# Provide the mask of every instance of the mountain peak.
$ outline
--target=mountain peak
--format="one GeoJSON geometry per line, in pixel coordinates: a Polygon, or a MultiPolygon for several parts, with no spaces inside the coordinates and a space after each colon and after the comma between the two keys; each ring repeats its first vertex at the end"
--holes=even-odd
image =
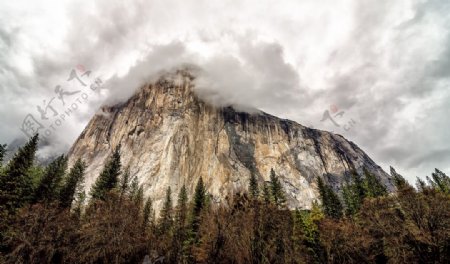
{"type": "Polygon", "coordinates": [[[337,190],[353,171],[362,174],[364,169],[374,174],[392,189],[392,184],[388,175],[354,144],[335,134],[305,127],[293,121],[278,118],[258,110],[250,113],[240,111],[231,106],[217,107],[208,103],[197,94],[195,88],[195,77],[189,70],[184,69],[164,74],[158,79],[145,85],[126,102],[110,107],[103,107],[92,119],[70,150],[69,155],[71,164],[78,158],[82,158],[90,164],[87,170],[86,189],[92,185],[113,149],[120,143],[122,147],[122,162],[124,166],[129,166],[131,174],[138,177],[140,183],[144,185],[146,195],[152,198],[157,209],[161,204],[166,190],[169,185],[176,194],[184,183],[191,192],[198,179],[202,177],[215,201],[222,201],[233,193],[246,190],[251,173],[256,175],[260,183],[268,180],[272,167],[280,178],[287,195],[289,207],[309,208],[312,202],[318,198],[316,179],[320,176],[337,190]]]}

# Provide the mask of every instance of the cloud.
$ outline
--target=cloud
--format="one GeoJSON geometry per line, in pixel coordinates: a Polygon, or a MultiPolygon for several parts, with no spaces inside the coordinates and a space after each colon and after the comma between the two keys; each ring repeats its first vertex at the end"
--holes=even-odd
{"type": "MultiPolygon", "coordinates": [[[[275,1],[112,1],[103,0],[92,2],[47,0],[38,2],[18,0],[0,3],[0,112],[2,127],[0,141],[11,142],[18,137],[24,117],[30,113],[40,118],[36,108],[55,96],[55,85],[63,85],[68,92],[81,89],[66,81],[72,69],[79,64],[92,71],[91,81],[96,77],[104,81],[104,88],[91,93],[50,136],[43,155],[66,151],[93,115],[102,104],[112,104],[127,99],[141,85],[162,71],[185,65],[198,66],[197,92],[208,101],[218,104],[235,104],[248,111],[256,108],[307,125],[341,134],[356,143],[385,168],[391,164],[410,178],[427,174],[435,167],[450,172],[448,161],[449,136],[450,86],[450,2],[442,0],[367,1],[347,0],[338,2],[329,0],[275,1]],[[336,119],[342,126],[337,128],[330,122],[321,122],[323,112],[331,107],[346,112],[336,119]],[[342,129],[350,120],[356,121],[350,130],[342,129]]],[[[63,106],[55,99],[55,107],[59,115],[67,110],[67,105],[63,106]]]]}

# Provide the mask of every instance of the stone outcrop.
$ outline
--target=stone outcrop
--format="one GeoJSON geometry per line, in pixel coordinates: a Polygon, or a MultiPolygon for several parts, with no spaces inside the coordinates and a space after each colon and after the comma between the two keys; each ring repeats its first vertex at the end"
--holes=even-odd
{"type": "Polygon", "coordinates": [[[85,185],[88,190],[95,181],[112,150],[120,143],[123,167],[129,166],[131,174],[138,177],[140,183],[144,185],[145,194],[153,199],[156,209],[160,208],[166,190],[170,185],[174,197],[184,183],[191,195],[198,179],[202,176],[214,202],[219,202],[236,192],[246,190],[251,172],[256,174],[260,183],[269,180],[270,169],[273,168],[281,180],[287,195],[289,207],[308,208],[318,197],[316,178],[322,177],[336,189],[349,177],[351,170],[363,174],[363,168],[374,174],[392,190],[391,180],[387,174],[353,143],[338,135],[306,127],[292,121],[281,119],[262,112],[254,114],[239,112],[230,107],[220,108],[210,105],[197,97],[194,91],[194,77],[186,71],[179,71],[162,77],[157,81],[143,87],[126,102],[110,107],[103,107],[92,119],[72,147],[69,153],[70,165],[79,157],[86,161],[88,165],[85,185]]]}

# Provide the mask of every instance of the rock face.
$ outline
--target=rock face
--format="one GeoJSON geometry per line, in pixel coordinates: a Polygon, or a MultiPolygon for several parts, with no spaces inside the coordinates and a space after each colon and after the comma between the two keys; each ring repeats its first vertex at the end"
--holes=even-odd
{"type": "Polygon", "coordinates": [[[236,192],[246,190],[251,173],[255,173],[260,183],[269,180],[270,170],[273,168],[283,184],[287,197],[289,207],[309,208],[312,202],[319,198],[315,179],[320,176],[338,190],[352,170],[362,174],[364,168],[378,177],[392,190],[392,182],[388,175],[359,148],[339,135],[306,127],[292,121],[280,119],[265,113],[251,114],[234,111],[233,107],[217,108],[199,99],[193,91],[194,79],[187,71],[177,71],[143,87],[125,103],[109,107],[104,107],[89,123],[69,152],[69,163],[73,164],[77,158],[81,158],[88,163],[85,185],[88,191],[95,181],[112,150],[120,143],[124,168],[129,165],[131,174],[138,177],[140,183],[144,185],[145,194],[153,199],[155,208],[160,209],[166,190],[170,185],[174,197],[184,183],[191,195],[198,179],[202,177],[214,202],[219,202],[236,192]]]}

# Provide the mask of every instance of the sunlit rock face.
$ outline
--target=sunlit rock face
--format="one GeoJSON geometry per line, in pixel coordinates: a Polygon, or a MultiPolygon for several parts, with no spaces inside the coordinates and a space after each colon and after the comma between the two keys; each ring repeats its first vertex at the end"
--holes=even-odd
{"type": "Polygon", "coordinates": [[[129,166],[131,174],[138,177],[140,183],[144,185],[145,194],[153,199],[156,210],[160,208],[167,188],[171,186],[174,197],[184,183],[192,194],[198,179],[202,176],[214,202],[220,202],[236,193],[247,189],[250,174],[255,172],[261,184],[269,179],[271,167],[273,168],[283,184],[290,208],[309,208],[312,202],[319,198],[316,183],[317,177],[321,177],[337,190],[350,176],[351,170],[363,175],[363,168],[379,177],[392,191],[392,182],[387,174],[353,143],[338,135],[306,127],[289,120],[280,119],[262,112],[250,114],[236,111],[231,107],[220,108],[212,106],[198,98],[194,92],[195,78],[186,71],[178,71],[162,77],[157,81],[143,87],[125,103],[103,108],[92,119],[69,151],[70,165],[79,157],[88,163],[85,186],[88,191],[92,186],[114,148],[121,143],[122,163],[124,168],[129,166]]]}

